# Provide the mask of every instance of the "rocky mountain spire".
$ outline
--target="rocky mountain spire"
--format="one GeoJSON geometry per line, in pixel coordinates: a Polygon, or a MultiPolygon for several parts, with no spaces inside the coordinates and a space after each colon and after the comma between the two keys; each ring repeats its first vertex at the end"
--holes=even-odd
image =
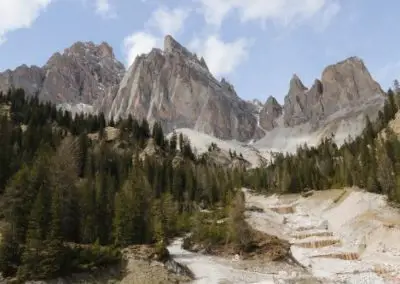
{"type": "Polygon", "coordinates": [[[177,41],[170,35],[166,35],[164,39],[164,52],[171,53],[181,53],[185,55],[186,56],[192,56],[192,53],[190,52],[182,45],[177,41]]]}
{"type": "Polygon", "coordinates": [[[304,85],[300,79],[297,74],[293,74],[293,75],[290,81],[289,93],[295,93],[297,94],[302,92],[308,89],[304,86],[304,85]]]}
{"type": "Polygon", "coordinates": [[[326,67],[322,73],[321,80],[316,79],[310,90],[306,89],[297,76],[291,78],[289,92],[285,98],[284,111],[284,117],[285,125],[289,126],[293,126],[308,122],[314,127],[318,127],[319,123],[325,118],[342,109],[359,106],[367,103],[381,105],[385,99],[383,95],[383,91],[377,82],[373,80],[363,61],[357,57],[350,57],[345,60],[326,67]]]}
{"type": "Polygon", "coordinates": [[[253,106],[238,97],[232,85],[225,80],[218,81],[208,70],[204,60],[200,60],[170,36],[166,36],[164,40],[164,51],[154,49],[148,54],[138,58],[126,74],[121,83],[119,90],[107,112],[110,118],[116,119],[127,117],[130,113],[139,119],[146,118],[151,122],[160,121],[165,132],[169,132],[176,128],[190,128],[224,139],[235,139],[241,141],[246,141],[252,138],[257,132],[257,121],[252,112],[253,106]]]}
{"type": "Polygon", "coordinates": [[[278,102],[273,96],[269,96],[266,102],[260,112],[259,122],[261,127],[265,130],[269,131],[276,127],[277,126],[276,119],[282,115],[282,107],[278,102]]]}

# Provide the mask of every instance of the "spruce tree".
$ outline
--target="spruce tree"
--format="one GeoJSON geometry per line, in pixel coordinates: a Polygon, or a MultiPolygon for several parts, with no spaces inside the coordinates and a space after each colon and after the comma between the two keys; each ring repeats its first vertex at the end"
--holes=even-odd
{"type": "Polygon", "coordinates": [[[3,277],[14,277],[17,272],[18,266],[20,265],[21,257],[21,251],[20,246],[15,237],[9,227],[2,233],[2,237],[0,245],[0,271],[3,277]]]}
{"type": "Polygon", "coordinates": [[[48,232],[43,232],[41,227],[43,212],[47,208],[44,208],[43,199],[43,193],[41,189],[38,194],[30,214],[29,223],[27,234],[26,245],[24,252],[22,256],[22,263],[18,271],[18,276],[21,280],[34,279],[43,279],[46,278],[40,265],[43,255],[42,255],[45,248],[43,235],[48,232]]]}

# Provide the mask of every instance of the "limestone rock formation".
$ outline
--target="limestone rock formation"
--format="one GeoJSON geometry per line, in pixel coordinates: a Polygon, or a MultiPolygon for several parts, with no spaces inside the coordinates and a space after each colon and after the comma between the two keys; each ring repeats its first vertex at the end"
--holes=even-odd
{"type": "Polygon", "coordinates": [[[234,139],[245,142],[260,133],[255,116],[252,113],[252,105],[239,98],[231,84],[224,79],[220,81],[216,80],[209,71],[204,61],[198,58],[177,42],[170,36],[166,36],[163,50],[154,48],[148,55],[138,56],[126,74],[121,83],[118,92],[113,100],[111,107],[107,111],[107,105],[103,104],[99,106],[108,113],[108,117],[113,119],[126,118],[130,113],[139,119],[147,118],[150,122],[159,121],[162,125],[165,132],[169,132],[176,128],[190,128],[224,139],[234,139]]]}
{"type": "Polygon", "coordinates": [[[276,127],[277,127],[276,119],[280,117],[282,114],[282,107],[277,101],[274,97],[270,96],[267,100],[265,104],[262,108],[260,112],[260,116],[259,117],[261,126],[264,130],[269,131],[276,127]]]}
{"type": "Polygon", "coordinates": [[[307,88],[297,75],[293,75],[289,85],[289,89],[282,106],[272,96],[263,104],[256,100],[246,101],[238,96],[233,85],[224,78],[217,80],[210,72],[204,59],[196,56],[170,36],[165,36],[163,50],[155,48],[150,52],[137,57],[126,73],[122,64],[115,58],[112,48],[106,43],[78,42],[60,53],[55,53],[43,67],[21,65],[13,71],[7,70],[0,74],[0,91],[6,92],[10,88],[23,88],[29,96],[37,94],[42,101],[50,101],[73,113],[80,112],[104,112],[107,118],[117,120],[131,115],[140,120],[147,119],[151,124],[159,120],[166,134],[174,129],[192,129],[225,140],[235,140],[254,143],[258,139],[266,141],[270,148],[280,149],[284,140],[291,145],[285,136],[292,136],[294,143],[310,141],[311,133],[319,133],[315,140],[332,133],[339,133],[342,138],[360,131],[363,127],[362,118],[367,115],[373,118],[381,108],[386,98],[379,84],[374,81],[361,59],[353,57],[329,66],[323,71],[320,79],[316,79],[311,87],[307,88]]]}
{"type": "Polygon", "coordinates": [[[110,87],[118,85],[125,71],[124,66],[115,57],[112,49],[108,44],[103,42],[99,45],[89,42],[77,42],[62,52],[53,54],[43,67],[21,65],[13,71],[8,70],[0,74],[0,91],[6,92],[10,88],[23,88],[28,95],[37,95],[43,101],[49,101],[58,104],[64,103],[74,105],[80,103],[92,105],[95,101],[103,98],[110,87]]]}
{"type": "Polygon", "coordinates": [[[296,75],[291,79],[289,92],[285,98],[284,109],[284,119],[285,125],[290,127],[309,122],[314,128],[318,127],[321,121],[331,115],[339,111],[347,110],[353,107],[357,107],[374,99],[377,105],[381,105],[385,99],[383,91],[377,82],[374,81],[364,64],[362,60],[356,57],[351,57],[334,65],[329,66],[323,71],[321,80],[316,80],[310,89],[305,88],[300,79],[296,75]]]}
{"type": "Polygon", "coordinates": [[[26,92],[31,94],[35,94],[39,93],[43,83],[44,76],[44,72],[40,67],[34,66],[29,67],[26,65],[22,65],[18,67],[13,71],[7,70],[0,74],[0,92],[6,93],[10,88],[14,87],[19,88],[23,88],[26,92]]]}

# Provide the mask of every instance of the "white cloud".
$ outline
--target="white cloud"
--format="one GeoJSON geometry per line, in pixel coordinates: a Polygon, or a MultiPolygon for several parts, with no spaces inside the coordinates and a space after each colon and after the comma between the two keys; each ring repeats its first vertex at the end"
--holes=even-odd
{"type": "Polygon", "coordinates": [[[147,24],[151,27],[154,27],[159,30],[162,34],[164,36],[168,34],[174,35],[182,30],[184,23],[188,16],[191,10],[179,8],[170,9],[165,7],[160,7],[152,13],[151,17],[147,24]]]}
{"type": "Polygon", "coordinates": [[[213,74],[217,76],[226,75],[232,73],[243,61],[247,59],[248,55],[248,50],[252,44],[250,40],[242,38],[236,40],[232,42],[225,42],[221,40],[218,36],[213,35],[203,40],[197,38],[192,41],[188,46],[195,51],[200,55],[204,57],[210,70],[213,74]]]}
{"type": "Polygon", "coordinates": [[[96,9],[96,13],[106,18],[112,18],[116,17],[116,14],[114,10],[114,7],[111,5],[110,0],[96,0],[95,5],[96,9]]]}
{"type": "Polygon", "coordinates": [[[201,8],[207,23],[219,27],[227,15],[231,12],[237,12],[242,22],[255,21],[260,21],[264,24],[268,20],[281,25],[286,26],[306,20],[311,18],[319,13],[326,13],[326,21],[336,14],[340,8],[338,0],[245,0],[194,0],[201,3],[201,8]]]}
{"type": "Polygon", "coordinates": [[[146,53],[150,52],[152,48],[160,45],[160,39],[149,33],[145,32],[137,32],[125,37],[124,42],[124,48],[126,56],[127,66],[130,66],[134,61],[137,56],[146,53]]]}
{"type": "Polygon", "coordinates": [[[170,9],[163,6],[154,11],[146,24],[148,29],[155,28],[162,35],[157,36],[150,32],[146,31],[135,32],[124,39],[124,49],[126,56],[126,62],[128,66],[133,63],[137,55],[150,52],[152,48],[161,46],[163,37],[168,34],[175,35],[181,31],[182,31],[184,23],[190,13],[189,9],[178,8],[170,9]]]}
{"type": "Polygon", "coordinates": [[[323,11],[321,18],[321,20],[317,24],[316,26],[317,30],[321,31],[325,29],[330,23],[335,16],[340,12],[341,8],[340,4],[337,2],[333,2],[329,4],[328,4],[323,11]]]}
{"type": "Polygon", "coordinates": [[[16,30],[22,28],[29,28],[37,18],[42,11],[53,1],[51,0],[0,0],[0,44],[6,40],[5,36],[8,32],[16,30]]]}

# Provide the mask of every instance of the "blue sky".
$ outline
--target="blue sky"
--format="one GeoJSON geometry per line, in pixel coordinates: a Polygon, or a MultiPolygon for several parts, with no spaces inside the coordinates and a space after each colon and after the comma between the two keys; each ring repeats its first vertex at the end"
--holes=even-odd
{"type": "Polygon", "coordinates": [[[282,102],[287,92],[290,79],[295,72],[309,86],[315,78],[319,78],[324,67],[350,56],[358,56],[362,58],[373,75],[386,90],[394,79],[400,77],[400,39],[398,35],[400,0],[377,1],[373,0],[100,0],[0,0],[0,70],[11,69],[21,64],[34,65],[43,65],[55,51],[61,51],[76,41],[108,42],[113,48],[118,59],[128,65],[138,53],[146,52],[154,46],[162,47],[163,36],[167,33],[172,34],[177,40],[205,58],[215,76],[224,77],[234,84],[239,96],[246,99],[257,98],[264,102],[270,94],[282,102]]]}

